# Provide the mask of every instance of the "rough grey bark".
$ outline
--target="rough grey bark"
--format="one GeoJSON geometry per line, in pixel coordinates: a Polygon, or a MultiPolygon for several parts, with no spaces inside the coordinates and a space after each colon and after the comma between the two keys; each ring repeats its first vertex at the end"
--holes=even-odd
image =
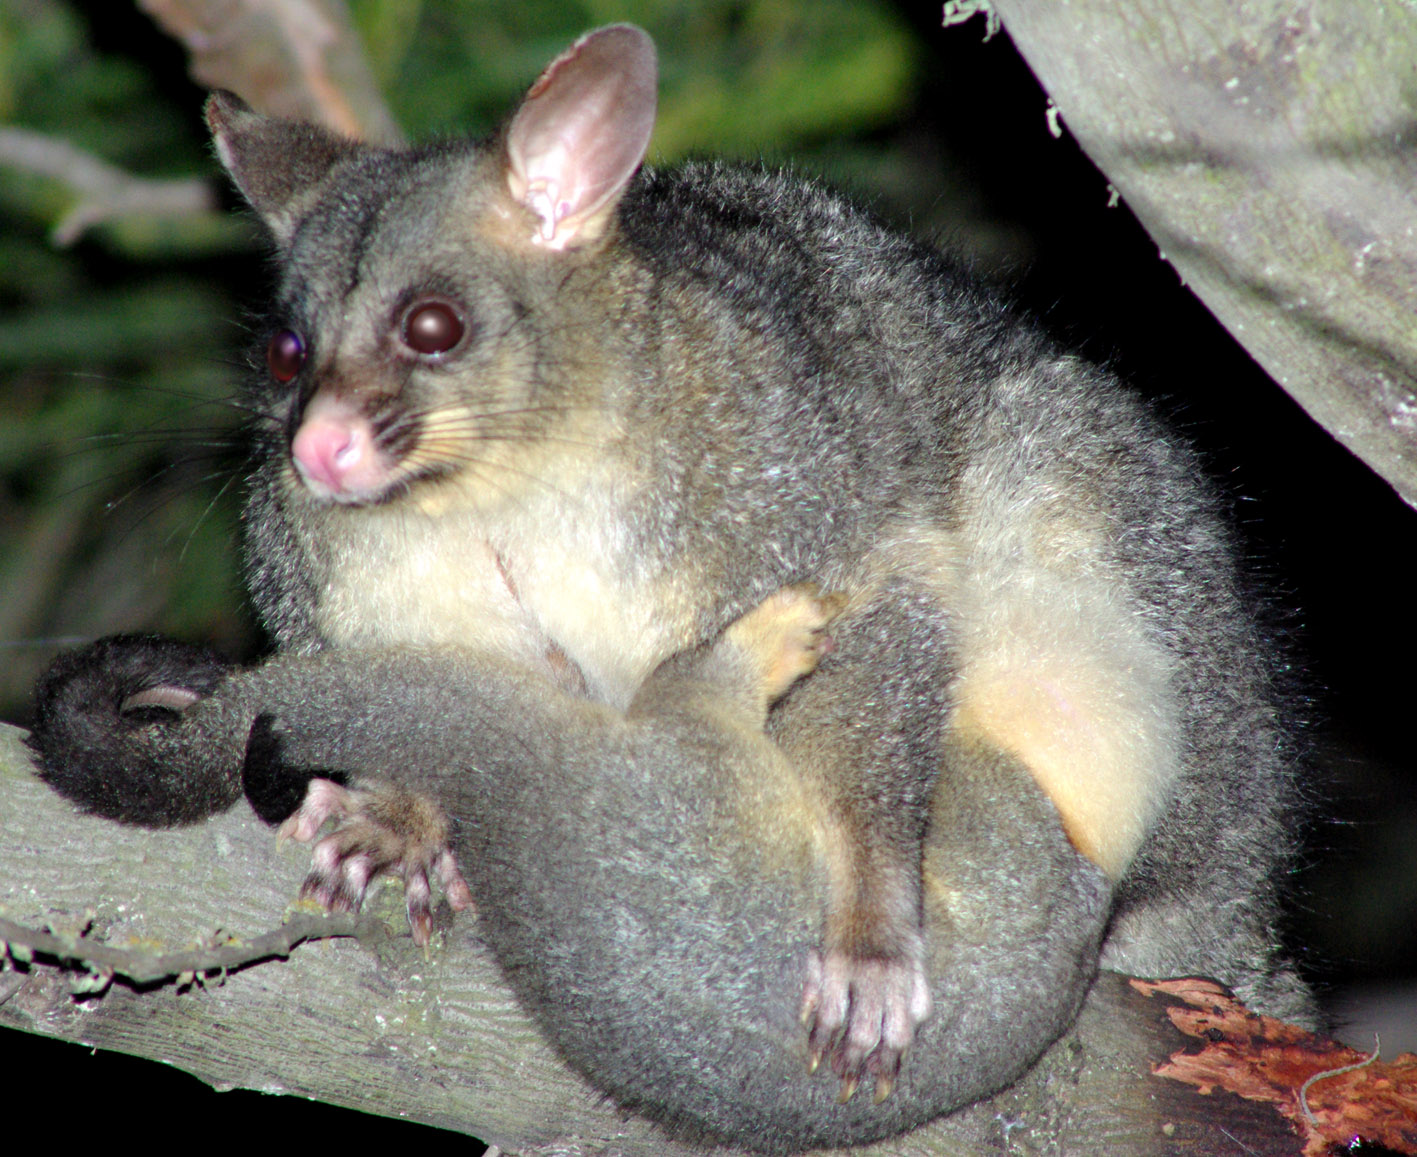
{"type": "MultiPolygon", "coordinates": [[[[135,989],[117,981],[97,995],[74,994],[70,986],[84,971],[63,972],[47,955],[0,971],[0,1025],[170,1062],[215,1086],[289,1093],[465,1132],[516,1153],[687,1154],[643,1121],[622,1116],[560,1065],[509,993],[478,943],[473,919],[461,915],[428,959],[412,946],[395,887],[373,901],[392,935],[304,943],[284,959],[268,959],[198,985],[135,989]]],[[[273,835],[243,807],[191,828],[154,833],[80,815],[33,777],[19,731],[2,728],[0,743],[0,919],[72,937],[85,927],[96,941],[176,950],[231,937],[253,937],[278,926],[304,875],[309,852],[293,844],[277,851],[273,835]]],[[[944,1157],[980,1153],[1215,1153],[1228,1135],[1267,1155],[1299,1153],[1301,1142],[1272,1108],[1227,1096],[1201,1097],[1179,1083],[1151,1076],[1151,1066],[1190,1044],[1168,1021],[1164,1006],[1110,974],[1097,985],[1078,1025],[1014,1089],[905,1138],[855,1152],[894,1157],[944,1157]]]]}
{"type": "Polygon", "coordinates": [[[1417,503],[1417,101],[1417,7],[1403,3],[1340,4],[1286,0],[1210,0],[1182,5],[1154,0],[993,0],[992,7],[1075,136],[1188,284],[1241,344],[1315,419],[1397,489],[1409,504],[1417,503]]]}

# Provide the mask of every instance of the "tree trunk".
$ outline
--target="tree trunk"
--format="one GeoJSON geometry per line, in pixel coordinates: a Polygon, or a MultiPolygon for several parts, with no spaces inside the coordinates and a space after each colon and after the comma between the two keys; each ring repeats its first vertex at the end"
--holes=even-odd
{"type": "Polygon", "coordinates": [[[1073,134],[1191,288],[1268,373],[1320,423],[1414,504],[1417,499],[1417,121],[1413,112],[1413,61],[1417,59],[1417,9],[1410,4],[1208,0],[1180,5],[1154,0],[993,0],[992,7],[1073,134]]]}

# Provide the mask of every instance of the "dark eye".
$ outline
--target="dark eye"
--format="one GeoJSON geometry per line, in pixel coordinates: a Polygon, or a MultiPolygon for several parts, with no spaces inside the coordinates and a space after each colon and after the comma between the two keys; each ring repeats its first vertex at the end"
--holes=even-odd
{"type": "Polygon", "coordinates": [[[456,309],[448,303],[440,300],[422,300],[413,304],[404,315],[401,338],[409,348],[422,355],[435,355],[448,352],[460,342],[465,332],[465,326],[456,309]]]}
{"type": "Polygon", "coordinates": [[[298,375],[305,359],[305,347],[299,335],[289,329],[277,333],[269,341],[266,353],[266,358],[269,371],[273,378],[280,383],[290,382],[298,375]]]}

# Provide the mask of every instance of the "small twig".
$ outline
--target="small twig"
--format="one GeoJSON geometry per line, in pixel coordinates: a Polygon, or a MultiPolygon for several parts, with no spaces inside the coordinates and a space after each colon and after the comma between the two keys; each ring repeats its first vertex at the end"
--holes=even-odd
{"type": "Polygon", "coordinates": [[[1380,1037],[1375,1033],[1375,1047],[1373,1052],[1362,1061],[1317,1073],[1308,1078],[1301,1086],[1299,1092],[1299,1103],[1301,1111],[1310,1126],[1317,1127],[1319,1123],[1309,1106],[1307,1094],[1312,1085],[1320,1081],[1368,1067],[1375,1063],[1380,1055],[1380,1037]]]}
{"type": "Polygon", "coordinates": [[[364,938],[384,931],[381,920],[347,913],[317,914],[297,911],[279,928],[250,939],[231,937],[219,944],[171,952],[157,952],[135,947],[117,947],[92,941],[83,934],[65,935],[33,929],[0,917],[0,947],[17,960],[26,961],[36,954],[85,965],[106,983],[117,975],[139,985],[170,979],[189,980],[197,976],[225,972],[266,959],[287,957],[304,940],[344,937],[364,938]]]}
{"type": "Polygon", "coordinates": [[[0,163],[62,181],[79,196],[77,204],[67,212],[51,233],[55,245],[70,246],[90,227],[107,220],[134,214],[180,216],[216,211],[218,202],[209,181],[199,178],[164,180],[135,177],[66,141],[21,128],[0,126],[0,163]]]}
{"type": "Polygon", "coordinates": [[[941,23],[943,27],[964,23],[976,15],[983,14],[986,19],[985,41],[992,39],[1000,30],[1002,26],[1000,17],[989,0],[945,0],[942,10],[941,23]]]}
{"type": "Polygon", "coordinates": [[[1247,1153],[1257,1153],[1258,1151],[1253,1147],[1243,1142],[1227,1129],[1220,1127],[1219,1131],[1238,1148],[1247,1153]]]}

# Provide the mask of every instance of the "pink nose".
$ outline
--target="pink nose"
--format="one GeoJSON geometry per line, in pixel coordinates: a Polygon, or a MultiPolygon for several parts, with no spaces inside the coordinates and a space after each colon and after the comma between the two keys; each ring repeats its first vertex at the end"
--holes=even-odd
{"type": "Polygon", "coordinates": [[[377,447],[373,429],[368,419],[344,402],[317,396],[309,405],[291,446],[291,460],[308,489],[318,496],[350,502],[373,497],[388,480],[388,469],[377,447]]]}

